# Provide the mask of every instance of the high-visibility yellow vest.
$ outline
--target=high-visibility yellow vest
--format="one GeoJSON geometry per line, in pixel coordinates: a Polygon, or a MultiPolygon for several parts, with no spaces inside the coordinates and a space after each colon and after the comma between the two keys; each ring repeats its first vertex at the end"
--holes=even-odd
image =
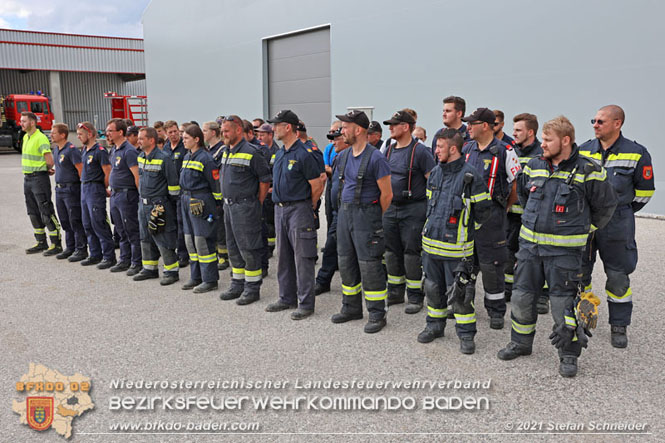
{"type": "Polygon", "coordinates": [[[37,129],[32,136],[26,133],[23,138],[22,149],[22,170],[24,174],[27,174],[42,171],[47,171],[47,166],[43,154],[51,152],[50,143],[47,137],[42,132],[37,129]]]}

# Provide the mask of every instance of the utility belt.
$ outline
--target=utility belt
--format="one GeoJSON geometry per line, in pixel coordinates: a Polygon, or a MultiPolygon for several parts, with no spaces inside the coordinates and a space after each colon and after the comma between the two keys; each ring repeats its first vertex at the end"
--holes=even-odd
{"type": "Polygon", "coordinates": [[[507,206],[507,198],[505,198],[501,196],[492,196],[492,200],[496,203],[498,204],[505,209],[507,206]]]}
{"type": "Polygon", "coordinates": [[[77,186],[81,184],[81,182],[74,182],[72,183],[56,183],[55,186],[57,188],[65,188],[73,186],[77,186]]]}
{"type": "Polygon", "coordinates": [[[228,205],[240,204],[241,203],[258,201],[257,197],[244,197],[240,198],[223,198],[224,203],[228,205]]]}
{"type": "Polygon", "coordinates": [[[30,178],[33,177],[37,177],[43,175],[47,175],[48,173],[48,171],[35,171],[37,172],[28,173],[24,173],[24,177],[30,178]]]}
{"type": "Polygon", "coordinates": [[[139,199],[143,205],[151,205],[156,203],[159,204],[164,204],[162,203],[168,200],[168,195],[165,195],[161,196],[156,196],[144,198],[139,199]]]}
{"type": "Polygon", "coordinates": [[[304,200],[290,201],[286,202],[282,202],[274,203],[277,205],[281,207],[286,207],[290,206],[304,202],[309,201],[305,199],[304,200]]]}
{"type": "Polygon", "coordinates": [[[391,205],[400,206],[404,206],[415,203],[422,203],[426,201],[426,197],[421,199],[413,200],[408,200],[392,201],[391,205]]]}
{"type": "Polygon", "coordinates": [[[370,208],[379,205],[379,200],[375,200],[375,201],[368,203],[343,202],[341,203],[341,207],[342,209],[363,208],[370,208]]]}

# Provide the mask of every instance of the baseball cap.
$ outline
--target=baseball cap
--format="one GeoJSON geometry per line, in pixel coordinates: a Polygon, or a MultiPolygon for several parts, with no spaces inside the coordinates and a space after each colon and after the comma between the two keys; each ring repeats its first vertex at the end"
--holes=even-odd
{"type": "Polygon", "coordinates": [[[138,135],[139,131],[139,127],[137,126],[129,126],[126,131],[126,135],[133,134],[138,135]]]}
{"type": "Polygon", "coordinates": [[[478,108],[471,114],[467,116],[462,118],[462,121],[467,122],[485,122],[493,125],[495,121],[495,116],[494,112],[487,108],[478,108]]]}
{"type": "Polygon", "coordinates": [[[342,115],[336,115],[336,118],[343,122],[354,123],[363,128],[368,129],[370,123],[368,118],[366,114],[362,111],[356,110],[352,110],[342,115]]]}
{"type": "Polygon", "coordinates": [[[263,123],[257,130],[256,128],[256,132],[273,133],[273,128],[270,124],[266,123],[263,123]]]}
{"type": "Polygon", "coordinates": [[[405,111],[396,111],[390,119],[383,122],[384,125],[391,125],[398,124],[402,123],[415,124],[416,122],[412,115],[405,111]]]}
{"type": "Polygon", "coordinates": [[[372,121],[369,126],[368,129],[368,133],[382,133],[382,128],[379,122],[377,121],[372,121]]]}
{"type": "Polygon", "coordinates": [[[307,132],[306,126],[302,120],[300,120],[298,125],[296,128],[297,131],[306,132],[307,132]]]}
{"type": "Polygon", "coordinates": [[[291,124],[296,127],[301,123],[297,115],[293,111],[289,110],[282,110],[272,119],[267,120],[270,123],[286,123],[291,124]]]}
{"type": "Polygon", "coordinates": [[[325,136],[330,140],[333,140],[338,137],[342,136],[341,128],[329,133],[325,136]]]}

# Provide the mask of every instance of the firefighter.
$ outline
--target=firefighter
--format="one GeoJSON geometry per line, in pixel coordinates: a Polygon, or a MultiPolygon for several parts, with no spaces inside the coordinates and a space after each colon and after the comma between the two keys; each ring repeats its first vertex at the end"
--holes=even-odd
{"type": "Polygon", "coordinates": [[[422,309],[424,296],[422,289],[422,264],[421,260],[422,246],[421,233],[425,222],[427,205],[426,190],[427,179],[435,163],[429,148],[411,135],[416,122],[410,114],[402,110],[397,112],[382,124],[389,126],[392,143],[388,147],[385,154],[391,169],[391,185],[393,196],[391,204],[383,216],[383,223],[386,245],[385,257],[387,272],[388,293],[387,306],[404,303],[405,289],[407,296],[407,304],[404,311],[408,314],[415,314],[422,309]]]}
{"type": "MultiPolygon", "coordinates": [[[[267,258],[273,257],[276,239],[275,224],[275,211],[274,204],[272,200],[272,182],[263,204],[263,217],[265,221],[265,226],[266,232],[264,233],[267,243],[267,258]]],[[[269,162],[268,161],[272,173],[275,157],[279,147],[274,140],[274,131],[272,126],[267,123],[263,123],[256,131],[259,139],[263,145],[267,147],[270,155],[269,162]]],[[[264,258],[264,265],[268,264],[264,258]]],[[[267,272],[267,265],[265,268],[267,272]]]]}
{"type": "Polygon", "coordinates": [[[137,157],[139,151],[125,138],[127,128],[123,119],[112,119],[107,123],[106,132],[107,137],[114,145],[109,157],[112,167],[109,179],[111,189],[110,206],[111,215],[120,236],[120,256],[117,264],[110,269],[111,272],[125,272],[129,276],[133,276],[139,273],[141,269],[141,246],[138,219],[138,204],[139,200],[138,185],[139,178],[137,157]]]}
{"type": "Polygon", "coordinates": [[[315,158],[298,138],[296,129],[299,124],[298,116],[290,110],[281,110],[269,123],[273,124],[276,138],[285,144],[277,153],[273,169],[273,200],[275,204],[275,227],[277,235],[279,300],[267,306],[266,312],[277,312],[298,307],[291,315],[292,320],[301,320],[313,314],[315,306],[314,283],[314,274],[317,235],[314,212],[323,190],[323,184],[320,178],[322,171],[315,158]]]}
{"type": "Polygon", "coordinates": [[[21,128],[25,133],[22,144],[22,170],[24,177],[24,190],[27,212],[33,227],[36,244],[26,250],[27,255],[43,251],[46,256],[56,255],[62,252],[60,232],[60,228],[51,199],[51,188],[49,176],[54,174],[54,162],[48,138],[37,128],[37,116],[30,112],[22,112],[20,120],[21,128]],[[46,229],[48,229],[51,245],[49,246],[46,239],[46,229]]]}
{"type": "MultiPolygon", "coordinates": [[[[224,148],[224,144],[221,138],[221,128],[220,123],[211,121],[203,123],[202,130],[209,151],[213,158],[217,167],[221,169],[221,161],[224,148]]],[[[224,220],[223,203],[218,206],[218,216],[220,221],[217,225],[217,244],[218,266],[218,270],[226,270],[229,266],[228,249],[226,243],[226,236],[224,220]]]]}
{"type": "MultiPolygon", "coordinates": [[[[535,115],[527,113],[517,114],[513,119],[513,134],[516,143],[513,147],[523,168],[531,158],[540,157],[543,152],[539,141],[536,136],[538,128],[538,121],[535,115]]],[[[519,234],[521,226],[521,216],[523,209],[519,202],[515,202],[510,208],[507,215],[508,223],[507,235],[508,249],[508,258],[505,269],[505,287],[506,301],[510,301],[512,294],[512,290],[516,260],[515,256],[519,247],[519,234]]],[[[549,310],[547,290],[547,283],[540,294],[537,307],[539,314],[547,314],[549,310]]]]}
{"type": "Polygon", "coordinates": [[[431,148],[433,155],[435,155],[436,143],[436,138],[441,132],[447,128],[455,129],[461,134],[465,142],[470,141],[467,125],[464,124],[462,120],[466,110],[466,102],[462,97],[454,96],[449,96],[443,99],[443,105],[442,118],[444,126],[435,133],[431,148]]]}
{"type": "Polygon", "coordinates": [[[190,280],[182,286],[183,291],[193,289],[195,293],[205,293],[218,288],[219,272],[217,266],[217,255],[216,251],[217,235],[216,223],[220,222],[217,217],[217,207],[221,198],[219,179],[219,171],[211,155],[204,147],[204,137],[202,131],[198,125],[190,125],[184,130],[182,140],[184,146],[188,151],[183,160],[180,175],[180,206],[184,237],[189,254],[190,272],[190,280]]]}
{"type": "MultiPolygon", "coordinates": [[[[176,174],[180,177],[184,157],[187,152],[182,139],[177,122],[173,120],[169,120],[164,123],[164,128],[166,132],[167,139],[164,145],[163,150],[169,154],[176,167],[176,174]]],[[[184,238],[182,212],[179,199],[177,208],[178,236],[178,261],[180,267],[185,267],[189,265],[189,257],[184,238]]]]}
{"type": "Polygon", "coordinates": [[[53,155],[55,164],[56,198],[56,207],[62,227],[65,232],[65,240],[66,248],[55,257],[59,259],[67,259],[71,257],[70,262],[81,261],[87,257],[87,240],[81,217],[81,187],[80,176],[82,168],[81,150],[76,148],[72,143],[68,142],[69,128],[64,123],[58,123],[53,125],[51,136],[54,142],[53,155]]]}
{"type": "Polygon", "coordinates": [[[82,266],[96,265],[105,269],[116,265],[115,247],[109,221],[106,210],[106,199],[109,195],[108,188],[111,166],[107,151],[96,142],[96,128],[89,122],[81,122],[77,128],[77,137],[83,145],[82,150],[83,168],[81,174],[81,194],[82,220],[88,241],[89,257],[81,261],[82,266]]]}
{"type": "Polygon", "coordinates": [[[138,141],[141,152],[138,156],[137,160],[139,167],[139,200],[138,211],[142,256],[142,270],[132,278],[136,281],[158,278],[158,261],[161,254],[163,261],[163,277],[159,283],[163,286],[171,285],[179,280],[179,269],[176,251],[177,233],[176,202],[179,198],[180,188],[174,165],[170,159],[169,155],[156,147],[158,135],[154,128],[146,127],[139,130],[138,141]]]}
{"type": "Polygon", "coordinates": [[[338,177],[340,184],[337,198],[339,203],[338,224],[338,262],[342,283],[343,301],[341,311],[331,317],[332,323],[342,323],[363,318],[362,293],[364,293],[369,319],[364,328],[365,333],[377,333],[386,326],[386,300],[387,296],[386,277],[381,261],[385,250],[385,244],[382,217],[392,201],[390,167],[386,158],[382,153],[367,142],[367,130],[370,123],[365,113],[356,109],[345,114],[335,116],[342,122],[342,132],[345,142],[352,146],[338,155],[339,169],[338,177]]]}
{"type": "Polygon", "coordinates": [[[509,360],[531,353],[538,315],[536,308],[539,293],[545,281],[549,283],[551,309],[554,325],[550,338],[558,350],[560,359],[559,374],[564,377],[574,377],[577,372],[577,360],[588,341],[586,332],[576,318],[574,302],[582,273],[582,255],[590,230],[604,227],[613,215],[617,200],[605,170],[579,154],[575,141],[575,129],[567,118],[560,116],[544,124],[542,140],[543,157],[531,159],[518,179],[518,194],[524,209],[513,292],[511,314],[512,326],[510,343],[498,353],[498,359],[509,360]]]}
{"type": "Polygon", "coordinates": [[[613,216],[605,228],[599,229],[592,234],[584,254],[584,282],[587,291],[591,291],[591,276],[596,257],[596,252],[599,251],[607,278],[605,286],[608,303],[612,346],[616,348],[626,348],[628,343],[626,328],[631,322],[633,303],[629,275],[635,270],[638,258],[635,237],[635,225],[634,214],[645,206],[653,195],[655,188],[651,158],[646,148],[636,142],[626,139],[621,132],[625,119],[624,111],[617,105],[610,105],[600,108],[592,122],[596,138],[584,143],[580,148],[580,154],[591,158],[607,169],[609,180],[617,194],[618,204],[613,216]]]}
{"type": "Polygon", "coordinates": [[[506,213],[517,199],[514,180],[520,169],[519,161],[513,149],[495,137],[492,129],[495,122],[495,114],[487,108],[479,108],[462,120],[468,123],[468,130],[472,140],[464,145],[463,151],[467,162],[476,168],[482,175],[493,203],[490,219],[483,224],[476,234],[475,243],[477,267],[481,270],[484,293],[484,304],[490,318],[490,329],[502,329],[504,325],[504,315],[506,311],[506,304],[504,296],[505,280],[504,273],[507,260],[506,233],[507,218],[506,213]]]}
{"type": "Polygon", "coordinates": [[[221,184],[224,206],[224,219],[228,250],[232,269],[232,278],[230,288],[219,296],[223,300],[239,299],[235,302],[239,305],[247,305],[259,300],[262,281],[261,259],[263,250],[261,234],[261,225],[262,205],[270,185],[271,177],[268,163],[260,151],[260,147],[250,144],[243,136],[243,121],[235,115],[226,116],[221,127],[225,146],[220,167],[221,184]]]}
{"type": "MultiPolygon", "coordinates": [[[[439,165],[433,169],[427,181],[427,219],[422,232],[423,266],[425,277],[424,286],[427,303],[426,328],[417,336],[420,343],[428,343],[444,335],[447,313],[447,289],[453,284],[456,270],[464,260],[472,268],[475,226],[484,222],[490,216],[492,204],[483,179],[479,172],[465,161],[461,153],[464,139],[455,129],[446,129],[438,133],[436,142],[439,165]]],[[[475,348],[476,320],[472,297],[460,298],[452,303],[461,352],[465,354],[474,354],[475,348]]]]}

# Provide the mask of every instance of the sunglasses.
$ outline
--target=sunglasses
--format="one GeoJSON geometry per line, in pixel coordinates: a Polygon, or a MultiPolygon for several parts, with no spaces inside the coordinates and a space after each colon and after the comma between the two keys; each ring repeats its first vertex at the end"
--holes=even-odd
{"type": "Polygon", "coordinates": [[[590,120],[592,125],[599,124],[597,125],[602,125],[610,120],[594,119],[592,119],[590,120]]]}

